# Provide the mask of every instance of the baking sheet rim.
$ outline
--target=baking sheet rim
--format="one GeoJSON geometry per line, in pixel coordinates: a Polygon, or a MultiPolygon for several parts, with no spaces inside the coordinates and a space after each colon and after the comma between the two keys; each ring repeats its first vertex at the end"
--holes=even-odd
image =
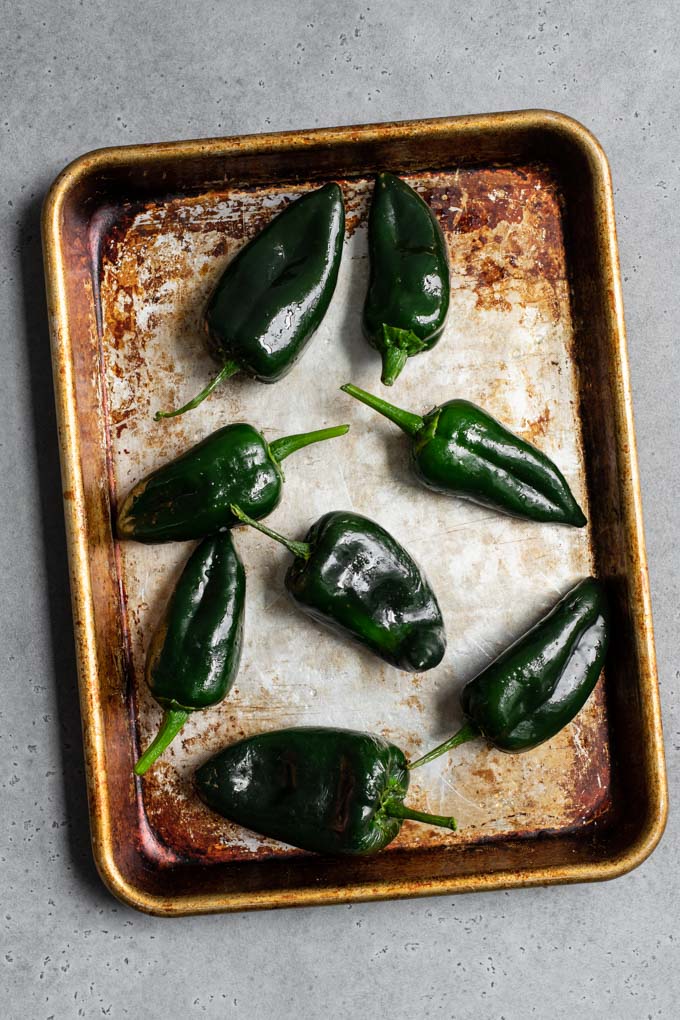
{"type": "Polygon", "coordinates": [[[667,791],[652,618],[644,535],[610,170],[603,150],[592,134],[576,120],[549,110],[529,110],[425,120],[103,148],[84,154],[67,166],[51,186],[43,206],[42,229],[61,465],[65,515],[93,852],[100,876],[112,893],[128,904],[151,914],[172,915],[347,902],[611,879],[634,869],[650,855],[662,836],[667,818],[667,791]],[[106,778],[102,711],[97,699],[98,683],[97,648],[88,560],[87,527],[80,450],[64,260],[60,242],[62,210],[72,188],[94,171],[162,159],[226,155],[235,151],[269,151],[397,137],[472,132],[491,129],[501,132],[554,130],[581,150],[589,162],[601,204],[600,216],[606,244],[605,262],[611,298],[611,326],[615,340],[617,383],[618,459],[629,531],[631,598],[641,660],[640,689],[646,739],[646,768],[650,789],[650,810],[640,837],[621,854],[603,861],[513,871],[497,871],[433,880],[298,889],[286,894],[277,889],[239,895],[214,893],[169,897],[140,891],[126,880],[115,860],[106,778]]]}

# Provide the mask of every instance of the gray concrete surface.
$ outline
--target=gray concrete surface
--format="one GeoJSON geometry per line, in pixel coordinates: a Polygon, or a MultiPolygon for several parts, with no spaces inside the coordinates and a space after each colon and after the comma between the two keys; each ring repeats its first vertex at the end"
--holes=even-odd
{"type": "Polygon", "coordinates": [[[109,144],[531,107],[553,107],[584,121],[603,142],[613,167],[673,806],[679,792],[678,541],[680,526],[678,282],[678,62],[680,11],[674,2],[451,2],[281,2],[82,0],[3,0],[0,4],[0,249],[2,570],[0,740],[2,906],[1,1015],[8,1017],[347,1017],[375,1010],[395,1017],[518,1018],[539,1017],[672,1018],[680,999],[680,825],[673,809],[662,845],[639,871],[609,884],[355,906],[170,921],[145,917],[116,903],[98,882],[89,850],[38,225],[41,197],[60,168],[82,151],[109,144]]]}

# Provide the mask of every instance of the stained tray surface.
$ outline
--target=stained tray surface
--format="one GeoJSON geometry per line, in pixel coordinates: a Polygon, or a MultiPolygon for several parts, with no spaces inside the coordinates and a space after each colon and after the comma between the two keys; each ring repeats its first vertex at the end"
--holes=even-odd
{"type": "MultiPolygon", "coordinates": [[[[342,180],[348,228],[339,282],[329,313],[302,361],[286,379],[271,387],[237,376],[194,412],[174,421],[152,422],[154,410],[175,405],[199,389],[216,369],[205,348],[200,318],[208,293],[236,250],[310,184],[232,188],[150,202],[124,211],[101,235],[99,279],[103,379],[114,505],[140,477],[225,423],[246,419],[269,438],[340,422],[351,423],[349,436],[305,450],[287,461],[284,501],[267,523],[298,538],[315,518],[330,509],[351,508],[379,521],[404,543],[424,567],[442,604],[448,636],[448,652],[439,668],[415,677],[396,670],[305,619],[288,601],[282,584],[289,553],[245,528],[235,538],[247,569],[247,623],[243,663],[233,692],[221,705],[190,717],[181,737],[142,783],[144,812],[169,859],[225,860],[301,853],[222,821],[199,802],[190,782],[195,767],[226,743],[262,730],[300,724],[347,726],[382,733],[415,757],[455,730],[461,721],[456,699],[460,686],[546,610],[571,583],[593,570],[590,531],[520,521],[418,488],[409,472],[406,441],[394,427],[338,391],[346,380],[379,392],[379,359],[361,337],[360,318],[368,271],[366,224],[372,181],[363,177],[342,180]]],[[[433,351],[411,360],[387,398],[419,412],[454,396],[472,399],[556,460],[587,513],[578,385],[573,358],[573,333],[559,186],[545,165],[485,166],[403,174],[437,213],[450,249],[453,299],[444,337],[433,351]]],[[[603,683],[576,721],[551,742],[523,756],[502,755],[477,740],[414,775],[408,802],[424,811],[454,813],[461,828],[456,835],[408,821],[387,852],[450,842],[470,844],[493,837],[570,829],[590,822],[609,805],[610,769],[603,683]]],[[[143,684],[146,644],[190,547],[182,544],[149,547],[127,541],[119,546],[119,565],[129,669],[140,744],[145,747],[159,724],[160,712],[143,684]]]]}
{"type": "Polygon", "coordinates": [[[363,900],[615,877],[643,862],[663,833],[668,802],[610,173],[601,147],[581,125],[549,110],[520,112],[99,150],[77,159],[55,182],[44,205],[43,236],[93,849],[100,875],[117,896],[140,909],[164,915],[363,900]],[[449,642],[443,664],[422,676],[400,673],[307,620],[287,601],[282,582],[289,554],[247,528],[235,535],[248,575],[246,644],[237,684],[223,705],[191,717],[181,736],[141,783],[133,777],[132,763],[158,727],[160,714],[143,681],[144,650],[191,545],[146,546],[114,540],[116,506],[137,479],[227,422],[246,419],[270,438],[345,421],[353,426],[347,437],[301,451],[287,462],[284,499],[269,523],[296,538],[329,509],[351,507],[382,522],[424,565],[443,607],[449,642]],[[384,733],[414,757],[459,727],[459,688],[557,600],[575,580],[592,572],[604,581],[612,609],[612,635],[604,678],[573,724],[543,747],[513,758],[475,741],[415,773],[408,801],[419,808],[458,816],[456,835],[407,822],[388,850],[368,858],[327,858],[297,851],[226,823],[201,805],[191,787],[192,770],[223,744],[263,729],[305,723],[354,727],[384,733]],[[200,316],[210,289],[237,250],[294,197],[331,179],[342,183],[349,224],[339,282],[329,313],[301,362],[286,379],[270,387],[235,376],[194,413],[156,425],[152,413],[197,393],[215,370],[205,347],[200,316]],[[406,444],[397,429],[338,390],[347,380],[388,395],[402,407],[421,412],[455,395],[476,401],[556,460],[590,519],[581,531],[520,521],[418,488],[410,474],[406,444]],[[434,351],[411,360],[392,391],[381,390],[378,357],[361,337],[360,318],[367,281],[366,222],[374,173],[383,168],[401,174],[422,194],[440,218],[451,254],[452,302],[445,335],[434,351]]]}

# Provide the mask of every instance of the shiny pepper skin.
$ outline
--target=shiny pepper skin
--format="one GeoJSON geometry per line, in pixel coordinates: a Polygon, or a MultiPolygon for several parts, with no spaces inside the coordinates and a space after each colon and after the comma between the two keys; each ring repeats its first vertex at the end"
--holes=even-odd
{"type": "Polygon", "coordinates": [[[199,405],[221,381],[240,371],[266,383],[273,383],[283,378],[302,355],[325,315],[336,287],[344,239],[345,219],[342,192],[337,183],[329,183],[295,200],[239,251],[227,267],[210,297],[205,314],[205,326],[211,351],[222,366],[221,371],[201,393],[176,411],[157,413],[156,418],[174,417],[199,405]]]}
{"type": "Polygon", "coordinates": [[[364,855],[380,851],[397,836],[405,818],[455,829],[454,818],[425,814],[402,804],[410,783],[406,757],[398,747],[379,736],[351,730],[311,727],[261,733],[226,748],[198,769],[194,778],[200,796],[208,806],[234,823],[299,848],[323,854],[364,855]]]}
{"type": "Polygon", "coordinates": [[[234,506],[235,516],[285,545],[296,557],[286,573],[285,586],[293,601],[302,611],[335,631],[350,637],[398,669],[413,672],[421,672],[436,667],[442,659],[446,646],[445,630],[439,604],[426,578],[408,552],[382,527],[368,518],[349,511],[333,511],[322,516],[309,530],[303,542],[290,541],[250,519],[234,506]]]}
{"type": "Polygon", "coordinates": [[[346,434],[346,425],[281,438],[270,443],[248,423],[234,423],[218,430],[172,461],[160,467],[135,485],[126,498],[119,512],[117,526],[119,538],[148,543],[197,539],[237,523],[229,505],[237,501],[252,517],[259,519],[272,512],[280,501],[284,476],[279,464],[283,459],[304,446],[346,434]]]}
{"type": "Polygon", "coordinates": [[[137,775],[142,775],[165,749],[185,722],[189,713],[215,705],[223,699],[231,688],[239,668],[243,631],[246,582],[243,565],[234,546],[230,532],[204,539],[195,549],[184,568],[148,649],[145,678],[152,695],[165,711],[160,732],[135,767],[137,775]]]}
{"type": "Polygon", "coordinates": [[[461,704],[465,715],[488,741],[503,751],[516,752],[528,750],[550,739],[569,723],[583,706],[593,690],[603,667],[608,641],[608,610],[603,588],[593,577],[580,582],[565,595],[547,615],[462,689],[461,704]]]}
{"type": "Polygon", "coordinates": [[[427,203],[404,181],[389,173],[381,173],[376,178],[368,225],[370,269],[370,280],[363,313],[363,330],[368,341],[381,355],[383,363],[382,378],[383,385],[392,385],[403,369],[408,358],[432,348],[441,337],[449,305],[450,287],[447,246],[437,219],[427,203]]]}
{"type": "Polygon", "coordinates": [[[572,721],[592,693],[603,667],[609,639],[609,613],[607,601],[602,585],[594,578],[586,578],[577,584],[537,623],[464,687],[461,694],[461,706],[466,719],[464,726],[451,738],[412,764],[411,768],[419,767],[480,734],[499,750],[511,753],[527,751],[552,738],[572,721]]]}
{"type": "Polygon", "coordinates": [[[206,313],[206,328],[216,355],[225,360],[234,359],[241,369],[263,382],[275,382],[287,374],[301,355],[325,315],[336,285],[344,237],[344,207],[341,189],[336,183],[330,183],[294,201],[240,251],[228,267],[211,296],[206,313]]]}
{"type": "Polygon", "coordinates": [[[561,472],[545,454],[513,433],[475,404],[463,399],[454,399],[434,408],[423,416],[401,409],[351,384],[345,384],[342,390],[391,420],[411,438],[411,461],[416,477],[428,488],[438,493],[451,494],[512,515],[540,522],[584,527],[586,519],[561,472]]]}

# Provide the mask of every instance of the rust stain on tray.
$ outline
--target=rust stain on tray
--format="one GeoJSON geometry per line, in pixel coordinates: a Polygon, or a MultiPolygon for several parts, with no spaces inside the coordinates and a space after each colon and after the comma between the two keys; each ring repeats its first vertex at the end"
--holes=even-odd
{"type": "Polygon", "coordinates": [[[532,167],[526,170],[485,168],[472,171],[460,171],[450,183],[422,189],[423,196],[437,213],[449,240],[453,287],[474,288],[477,308],[510,311],[513,305],[512,291],[520,301],[533,306],[543,305],[555,321],[559,318],[562,299],[557,286],[565,281],[564,251],[558,195],[554,182],[543,172],[532,167]]]}
{"type": "MultiPolygon", "coordinates": [[[[238,249],[306,186],[223,190],[126,209],[102,237],[100,287],[112,465],[119,496],[144,474],[224,423],[248,419],[270,437],[342,421],[353,425],[348,437],[298,454],[287,471],[285,499],[271,520],[279,529],[299,536],[318,514],[348,505],[383,522],[423,563],[441,600],[450,641],[441,667],[416,678],[398,672],[313,625],[290,606],[281,585],[287,555],[254,534],[238,531],[237,540],[248,574],[246,645],[237,685],[223,705],[191,717],[180,739],[142,783],[144,812],[159,841],[158,860],[222,861],[301,853],[223,822],[199,802],[190,781],[194,768],[225,743],[267,728],[299,724],[329,724],[380,731],[415,757],[458,727],[457,692],[461,685],[552,604],[571,582],[591,571],[590,534],[513,520],[453,499],[437,498],[413,485],[400,439],[385,423],[337,391],[349,379],[371,390],[378,386],[379,362],[361,336],[360,318],[367,273],[366,224],[372,184],[361,178],[344,181],[348,234],[338,289],[328,315],[302,361],[288,378],[271,388],[236,376],[198,410],[178,420],[154,424],[154,410],[174,405],[201,388],[216,369],[204,343],[201,316],[210,288],[238,249]],[[324,364],[325,387],[317,387],[319,361],[324,364]]],[[[398,403],[419,410],[457,394],[476,401],[556,459],[586,510],[577,390],[571,355],[572,333],[559,192],[545,167],[486,167],[404,175],[435,209],[447,238],[451,258],[452,306],[444,338],[432,352],[411,362],[399,383],[398,403]]],[[[459,821],[458,843],[570,829],[598,816],[609,802],[610,777],[604,697],[600,689],[572,726],[548,744],[522,756],[505,756],[477,741],[414,775],[409,803],[424,810],[454,813],[459,821]]],[[[124,542],[120,558],[140,742],[145,745],[159,723],[160,713],[142,682],[145,647],[189,548],[178,544],[152,548],[124,542]]],[[[407,822],[393,848],[437,846],[453,839],[441,831],[407,822]]]]}

